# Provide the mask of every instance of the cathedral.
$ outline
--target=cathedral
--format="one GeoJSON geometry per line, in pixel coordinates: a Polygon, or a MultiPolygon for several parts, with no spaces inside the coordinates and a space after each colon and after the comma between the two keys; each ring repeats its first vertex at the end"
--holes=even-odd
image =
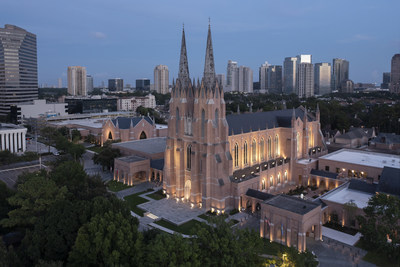
{"type": "Polygon", "coordinates": [[[311,169],[316,168],[317,157],[327,153],[326,145],[320,130],[320,116],[318,107],[314,114],[301,106],[296,109],[277,110],[273,111],[226,115],[223,87],[216,78],[212,43],[211,30],[209,25],[207,39],[204,72],[201,82],[190,79],[184,29],[182,37],[178,78],[173,84],[170,103],[170,112],[164,162],[164,172],[163,187],[168,197],[199,207],[219,213],[234,209],[240,209],[247,206],[245,196],[249,189],[270,194],[281,193],[296,185],[307,183],[308,176],[311,169]]]}

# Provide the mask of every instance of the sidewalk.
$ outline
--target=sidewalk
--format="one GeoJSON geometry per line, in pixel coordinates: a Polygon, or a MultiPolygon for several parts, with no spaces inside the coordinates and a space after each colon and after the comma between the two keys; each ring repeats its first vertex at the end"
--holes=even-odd
{"type": "Polygon", "coordinates": [[[336,230],[326,227],[322,226],[322,235],[328,237],[328,238],[333,239],[348,245],[354,246],[355,243],[360,239],[361,235],[362,234],[358,233],[357,234],[353,236],[336,230]]]}

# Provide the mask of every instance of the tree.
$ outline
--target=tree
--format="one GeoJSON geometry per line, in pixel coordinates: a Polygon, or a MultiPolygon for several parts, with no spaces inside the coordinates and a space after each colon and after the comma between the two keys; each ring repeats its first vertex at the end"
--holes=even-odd
{"type": "Polygon", "coordinates": [[[46,126],[40,130],[41,137],[43,138],[45,144],[48,145],[48,151],[50,154],[50,146],[54,144],[55,144],[56,139],[59,134],[58,130],[56,128],[48,126],[46,126]]]}
{"type": "Polygon", "coordinates": [[[373,249],[384,254],[389,258],[396,259],[400,259],[400,235],[399,237],[400,229],[400,200],[398,197],[387,195],[383,193],[379,193],[370,198],[368,202],[368,206],[363,209],[365,216],[356,216],[360,226],[361,238],[366,246],[367,249],[373,249]]]}
{"type": "Polygon", "coordinates": [[[71,193],[75,196],[80,196],[86,194],[88,179],[87,175],[82,166],[78,163],[74,161],[67,161],[62,163],[53,170],[49,177],[59,186],[66,186],[69,193],[71,193]]]}
{"type": "Polygon", "coordinates": [[[37,221],[38,217],[42,216],[46,213],[53,203],[59,200],[64,199],[67,192],[67,188],[63,186],[60,189],[53,180],[50,180],[38,173],[33,173],[23,184],[19,184],[16,194],[7,199],[10,205],[16,208],[8,213],[9,218],[4,219],[0,222],[4,227],[23,226],[31,226],[37,221]]]}
{"type": "Polygon", "coordinates": [[[69,263],[73,265],[103,265],[107,266],[122,265],[129,265],[142,260],[142,237],[135,224],[131,216],[125,217],[119,212],[109,211],[102,215],[97,215],[90,220],[91,221],[80,228],[74,245],[68,259],[69,263]]]}
{"type": "Polygon", "coordinates": [[[121,153],[119,149],[113,148],[112,147],[110,142],[105,142],[107,143],[104,143],[103,147],[100,153],[98,153],[93,156],[93,160],[95,164],[100,164],[104,170],[105,167],[108,170],[113,170],[114,166],[114,159],[121,156],[121,153]]]}
{"type": "MultiPolygon", "coordinates": [[[[8,212],[12,209],[12,206],[8,203],[7,199],[13,195],[15,193],[14,192],[7,188],[6,184],[1,181],[0,182],[0,220],[1,220],[8,217],[7,216],[8,212]]],[[[4,234],[6,232],[4,228],[0,225],[0,235],[4,234]]]]}
{"type": "Polygon", "coordinates": [[[75,143],[81,140],[82,137],[80,131],[76,129],[73,129],[71,132],[71,136],[72,140],[70,140],[74,143],[75,143]]]}
{"type": "Polygon", "coordinates": [[[354,227],[355,225],[355,215],[358,208],[354,200],[351,200],[347,202],[343,205],[343,208],[345,212],[346,216],[346,220],[350,226],[354,227]]]}

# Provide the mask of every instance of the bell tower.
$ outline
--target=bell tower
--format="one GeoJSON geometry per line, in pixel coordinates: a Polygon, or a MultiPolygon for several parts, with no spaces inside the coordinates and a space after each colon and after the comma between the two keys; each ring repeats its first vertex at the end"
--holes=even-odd
{"type": "Polygon", "coordinates": [[[228,126],[225,115],[225,103],[222,85],[219,84],[215,76],[214,59],[210,25],[208,31],[204,72],[201,84],[196,85],[190,81],[187,60],[185,37],[183,30],[179,74],[175,85],[172,90],[170,105],[170,118],[168,122],[168,129],[167,146],[165,154],[165,174],[164,187],[169,197],[173,197],[180,201],[187,201],[197,206],[220,211],[233,207],[233,199],[231,195],[230,181],[229,177],[232,173],[232,158],[229,151],[228,132],[228,126]]]}

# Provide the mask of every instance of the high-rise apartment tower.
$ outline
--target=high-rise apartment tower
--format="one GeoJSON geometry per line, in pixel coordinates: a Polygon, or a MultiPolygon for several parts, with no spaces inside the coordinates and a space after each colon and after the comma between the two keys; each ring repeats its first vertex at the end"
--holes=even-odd
{"type": "Polygon", "coordinates": [[[158,93],[163,94],[167,94],[169,91],[169,71],[167,66],[165,65],[157,65],[154,70],[154,90],[158,93]]]}
{"type": "Polygon", "coordinates": [[[391,68],[390,87],[390,92],[397,93],[399,94],[400,92],[400,54],[395,54],[392,58],[391,64],[391,68]]]}
{"type": "Polygon", "coordinates": [[[86,77],[87,77],[86,73],[86,69],[85,67],[77,66],[69,66],[68,69],[68,94],[72,96],[85,96],[87,95],[86,86],[86,77]]]}
{"type": "Polygon", "coordinates": [[[331,93],[331,67],[330,63],[316,63],[314,67],[314,88],[315,94],[322,95],[328,94],[331,93]]]}

